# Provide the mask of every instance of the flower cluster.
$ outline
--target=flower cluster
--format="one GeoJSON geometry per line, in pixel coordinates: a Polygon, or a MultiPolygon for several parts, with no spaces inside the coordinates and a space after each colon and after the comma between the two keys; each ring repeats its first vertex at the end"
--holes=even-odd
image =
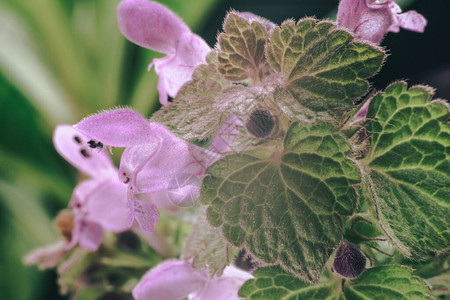
{"type": "MultiPolygon", "coordinates": [[[[239,135],[239,128],[244,128],[255,137],[269,139],[277,129],[277,119],[266,109],[254,109],[246,120],[231,114],[212,138],[209,148],[201,147],[176,135],[164,125],[149,121],[131,108],[117,108],[90,116],[73,125],[59,125],[54,132],[54,144],[58,152],[62,156],[83,174],[72,195],[69,206],[68,228],[69,234],[64,235],[58,243],[49,248],[39,249],[29,254],[25,260],[29,263],[38,263],[43,268],[54,267],[63,259],[64,255],[77,246],[88,251],[96,251],[101,247],[105,232],[120,233],[129,230],[148,235],[153,233],[160,217],[160,212],[175,214],[198,201],[202,180],[208,167],[231,151],[234,137],[239,135]],[[114,148],[124,148],[118,170],[113,164],[108,151],[114,148]]],[[[195,69],[206,62],[208,53],[212,50],[204,40],[192,32],[177,15],[161,4],[145,0],[123,0],[118,7],[118,19],[119,29],[127,39],[143,47],[165,54],[163,58],[154,59],[149,68],[153,67],[159,77],[158,88],[161,106],[170,106],[169,97],[175,98],[183,85],[191,80],[195,69]]],[[[237,292],[244,282],[253,277],[250,273],[237,269],[234,265],[228,265],[221,276],[209,276],[207,268],[202,270],[194,269],[192,258],[167,260],[155,266],[143,276],[140,282],[135,285],[132,294],[137,300],[160,299],[239,299],[237,292]]],[[[341,0],[336,23],[352,32],[360,39],[378,45],[387,32],[398,32],[400,28],[422,32],[427,22],[423,16],[413,11],[402,13],[398,5],[392,0],[381,2],[374,0],[341,0]]],[[[241,13],[242,19],[257,20],[264,25],[267,32],[273,31],[275,24],[249,13],[241,13]]],[[[352,119],[355,124],[366,117],[368,106],[367,101],[352,119]]],[[[365,259],[361,253],[361,269],[344,276],[349,278],[364,269],[365,259]]],[[[342,265],[335,265],[336,271],[342,265]]]]}

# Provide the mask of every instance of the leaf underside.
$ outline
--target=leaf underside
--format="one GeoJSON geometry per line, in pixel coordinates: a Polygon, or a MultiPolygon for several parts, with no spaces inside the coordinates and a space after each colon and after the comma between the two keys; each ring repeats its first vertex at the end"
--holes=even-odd
{"type": "Polygon", "coordinates": [[[261,80],[270,73],[271,69],[265,57],[265,48],[267,37],[266,27],[261,23],[253,19],[251,23],[237,13],[231,12],[226,17],[224,23],[224,33],[221,33],[218,37],[220,52],[218,57],[219,61],[219,72],[227,79],[231,81],[241,81],[249,78],[255,80],[261,80]]]}
{"type": "Polygon", "coordinates": [[[290,20],[283,23],[281,27],[275,28],[267,46],[267,56],[270,63],[275,70],[283,75],[283,84],[276,92],[274,96],[282,110],[287,114],[301,120],[317,118],[328,121],[335,117],[335,113],[341,113],[352,106],[352,100],[362,96],[368,91],[369,83],[364,79],[376,74],[384,59],[385,53],[382,49],[360,41],[354,41],[351,33],[338,28],[334,23],[327,21],[319,21],[309,18],[305,18],[296,23],[290,20]]]}
{"type": "Polygon", "coordinates": [[[216,275],[221,276],[224,269],[230,262],[231,255],[227,252],[228,247],[227,243],[224,239],[219,229],[212,227],[208,222],[206,218],[206,211],[203,210],[200,214],[196,222],[193,227],[191,234],[186,243],[183,253],[184,258],[193,258],[193,267],[197,269],[208,269],[210,276],[216,275]]]}
{"type": "Polygon", "coordinates": [[[360,178],[359,171],[346,156],[349,151],[348,146],[342,138],[331,133],[331,127],[323,123],[312,125],[302,125],[295,123],[290,129],[284,142],[284,152],[262,159],[245,153],[226,156],[211,166],[207,171],[208,176],[204,179],[201,194],[201,203],[208,205],[207,216],[212,226],[221,227],[226,239],[233,245],[246,248],[255,256],[268,264],[279,264],[284,269],[309,282],[314,282],[318,280],[327,259],[341,240],[343,228],[342,217],[351,215],[356,205],[356,195],[352,185],[358,182],[360,178]]]}
{"type": "Polygon", "coordinates": [[[449,113],[445,104],[441,101],[430,101],[433,95],[431,88],[420,86],[411,87],[408,91],[406,83],[398,82],[388,87],[385,92],[375,95],[369,106],[368,116],[374,116],[373,120],[366,126],[370,135],[370,153],[362,163],[366,169],[364,187],[366,196],[374,200],[376,216],[382,228],[398,249],[406,256],[418,259],[432,252],[442,252],[448,250],[450,238],[450,125],[447,121],[449,113]]]}
{"type": "Polygon", "coordinates": [[[207,65],[199,65],[194,71],[192,80],[187,83],[181,88],[173,102],[166,107],[163,107],[153,115],[150,121],[160,123],[168,127],[174,134],[183,139],[188,140],[203,140],[213,135],[225,121],[227,115],[225,111],[215,109],[216,102],[220,100],[216,98],[224,88],[229,86],[229,82],[225,80],[217,71],[217,53],[213,51],[207,56],[207,65]]]}

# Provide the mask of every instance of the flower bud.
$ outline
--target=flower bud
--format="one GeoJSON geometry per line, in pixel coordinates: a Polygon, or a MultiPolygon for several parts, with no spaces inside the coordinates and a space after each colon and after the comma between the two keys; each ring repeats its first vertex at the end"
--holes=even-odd
{"type": "Polygon", "coordinates": [[[258,108],[252,111],[250,115],[245,124],[247,131],[256,137],[260,138],[264,138],[270,136],[275,126],[275,119],[269,111],[265,109],[258,108]]]}
{"type": "Polygon", "coordinates": [[[343,243],[339,248],[336,253],[334,261],[333,266],[334,271],[342,277],[350,279],[358,277],[364,270],[366,265],[366,258],[356,245],[349,243],[343,243]]]}

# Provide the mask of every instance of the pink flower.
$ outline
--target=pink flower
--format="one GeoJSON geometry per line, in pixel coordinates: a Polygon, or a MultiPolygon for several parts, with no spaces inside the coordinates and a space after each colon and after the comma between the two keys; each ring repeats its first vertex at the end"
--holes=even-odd
{"type": "Polygon", "coordinates": [[[164,262],[147,272],[133,290],[132,294],[136,300],[179,300],[187,297],[191,300],[208,300],[212,299],[219,300],[235,300],[240,299],[237,294],[239,289],[246,280],[253,278],[251,274],[248,273],[231,266],[226,267],[222,276],[210,278],[206,270],[202,271],[194,269],[189,261],[185,260],[173,260],[164,262]]]}
{"type": "Polygon", "coordinates": [[[193,193],[198,193],[200,186],[200,178],[204,173],[210,158],[208,152],[188,143],[172,134],[167,128],[158,123],[150,123],[139,114],[130,109],[116,109],[86,118],[74,127],[94,139],[100,141],[106,145],[117,147],[126,147],[122,155],[119,172],[119,179],[128,186],[129,212],[128,224],[130,225],[135,218],[145,232],[152,232],[159,216],[155,203],[160,208],[165,208],[177,205],[183,205],[185,201],[192,200],[189,196],[193,193]]]}
{"type": "Polygon", "coordinates": [[[56,128],[53,139],[56,150],[71,164],[90,177],[90,179],[80,182],[75,188],[70,203],[75,219],[71,242],[66,247],[70,249],[78,243],[82,248],[93,251],[97,250],[103,239],[103,231],[108,230],[114,232],[121,232],[128,228],[126,221],[127,190],[117,178],[117,170],[113,165],[109,157],[105,151],[90,148],[88,144],[89,139],[84,135],[68,125],[61,125],[56,128]]]}
{"type": "Polygon", "coordinates": [[[158,3],[145,0],[123,0],[118,7],[118,18],[119,28],[125,37],[134,43],[140,46],[166,54],[164,58],[154,59],[149,68],[154,64],[156,73],[159,77],[158,88],[160,96],[160,102],[163,106],[168,104],[168,96],[175,97],[178,91],[185,82],[189,81],[196,66],[201,63],[205,63],[205,58],[207,54],[211,49],[202,38],[192,33],[187,26],[182,20],[166,7],[158,3]]]}
{"type": "Polygon", "coordinates": [[[25,264],[30,265],[37,264],[39,269],[42,270],[55,267],[65,255],[67,251],[67,240],[62,239],[50,244],[33,250],[26,255],[23,260],[25,264]]]}
{"type": "Polygon", "coordinates": [[[409,11],[400,15],[401,10],[394,0],[387,0],[381,3],[376,0],[341,0],[339,6],[337,20],[338,24],[351,30],[357,34],[361,38],[379,44],[384,36],[388,32],[398,32],[401,27],[408,30],[419,32],[423,32],[428,21],[422,15],[414,11],[409,11]]]}

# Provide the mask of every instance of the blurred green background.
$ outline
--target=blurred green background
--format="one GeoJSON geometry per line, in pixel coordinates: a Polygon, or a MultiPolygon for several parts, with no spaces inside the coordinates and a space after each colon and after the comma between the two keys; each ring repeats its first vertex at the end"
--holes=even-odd
{"type": "MultiPolygon", "coordinates": [[[[72,124],[89,114],[120,105],[129,105],[148,116],[159,107],[156,89],[156,76],[153,71],[147,72],[147,67],[151,60],[160,54],[135,46],[124,39],[117,28],[116,10],[119,0],[0,0],[0,257],[0,299],[65,299],[59,295],[54,270],[40,272],[35,268],[22,265],[22,257],[32,249],[55,241],[58,237],[51,221],[59,210],[66,207],[77,180],[77,172],[54,151],[51,138],[55,125],[65,123],[72,124]]],[[[448,17],[449,5],[446,0],[397,0],[404,10],[413,9],[423,14],[430,22],[424,34],[402,31],[398,34],[389,34],[383,42],[390,54],[384,68],[373,80],[374,88],[381,89],[395,79],[407,79],[411,84],[426,83],[437,88],[437,96],[450,99],[449,21],[448,17]]],[[[242,0],[238,1],[212,0],[159,0],[180,15],[191,28],[213,46],[226,12],[232,8],[242,11],[250,11],[279,23],[288,18],[298,19],[305,16],[334,18],[339,0],[242,0]]]]}

